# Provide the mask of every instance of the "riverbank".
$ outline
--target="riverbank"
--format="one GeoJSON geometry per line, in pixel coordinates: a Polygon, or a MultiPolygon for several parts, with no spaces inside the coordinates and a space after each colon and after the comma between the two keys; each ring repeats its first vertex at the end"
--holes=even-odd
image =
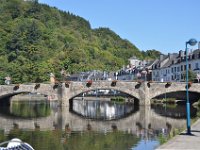
{"type": "Polygon", "coordinates": [[[82,99],[87,100],[89,101],[90,100],[97,100],[106,101],[110,101],[110,98],[96,97],[76,97],[73,99],[78,100],[84,100],[82,99]]]}
{"type": "Polygon", "coordinates": [[[200,148],[200,119],[198,119],[191,127],[191,135],[187,135],[185,130],[181,134],[177,135],[166,143],[158,147],[156,150],[199,150],[200,148]]]}

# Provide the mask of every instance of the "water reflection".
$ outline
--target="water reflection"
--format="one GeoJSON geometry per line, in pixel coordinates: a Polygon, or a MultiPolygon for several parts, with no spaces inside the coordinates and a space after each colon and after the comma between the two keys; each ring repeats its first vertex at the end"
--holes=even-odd
{"type": "MultiPolygon", "coordinates": [[[[182,105],[152,105],[151,108],[157,113],[163,116],[179,119],[183,119],[186,118],[186,107],[182,105]]],[[[192,118],[195,117],[196,117],[197,111],[197,109],[192,106],[191,106],[190,110],[190,114],[192,118]]]]}
{"type": "MultiPolygon", "coordinates": [[[[36,103],[30,104],[28,101],[26,104],[22,103],[22,105],[16,104],[4,108],[7,112],[5,116],[5,111],[0,111],[0,142],[8,140],[12,138],[17,137],[29,143],[37,150],[73,150],[88,150],[93,149],[97,150],[118,149],[122,150],[133,149],[144,147],[149,150],[153,150],[161,141],[160,135],[168,136],[174,134],[176,131],[184,128],[186,123],[185,118],[181,117],[184,115],[175,115],[176,117],[161,112],[165,109],[161,106],[141,106],[137,109],[134,108],[132,113],[132,106],[115,106],[117,104],[98,104],[91,101],[87,106],[90,107],[90,114],[94,113],[96,118],[97,114],[96,109],[101,107],[103,116],[110,113],[104,113],[105,110],[113,107],[119,109],[110,114],[122,114],[125,112],[131,112],[128,116],[122,118],[117,120],[106,120],[108,121],[90,119],[78,116],[77,114],[71,113],[67,107],[59,107],[57,103],[46,103],[45,106],[36,103]],[[27,115],[33,113],[34,117],[27,115]]],[[[175,106],[169,109],[166,109],[168,113],[173,112],[178,113],[179,108],[180,107],[175,106]]],[[[82,110],[79,112],[84,112],[81,104],[78,101],[76,110],[82,110]]],[[[183,108],[180,109],[184,114],[183,108]]],[[[184,108],[185,106],[179,106],[184,108]]]]}
{"type": "Polygon", "coordinates": [[[10,103],[9,110],[7,106],[6,108],[5,106],[0,109],[0,113],[9,116],[23,118],[32,118],[45,117],[49,116],[51,111],[50,107],[50,103],[46,101],[39,101],[35,102],[27,101],[29,102],[21,101],[13,101],[10,103]]]}
{"type": "Polygon", "coordinates": [[[134,106],[134,104],[132,103],[120,103],[108,101],[94,100],[86,100],[74,99],[73,102],[72,109],[71,107],[72,112],[74,112],[86,118],[94,119],[105,120],[119,119],[126,116],[139,110],[138,106],[134,106]]]}

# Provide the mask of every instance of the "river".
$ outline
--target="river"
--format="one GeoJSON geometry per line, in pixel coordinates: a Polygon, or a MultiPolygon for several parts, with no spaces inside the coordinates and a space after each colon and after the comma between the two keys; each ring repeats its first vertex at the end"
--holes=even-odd
{"type": "MultiPolygon", "coordinates": [[[[159,146],[167,137],[172,136],[185,128],[186,121],[185,106],[169,106],[165,105],[143,106],[135,106],[130,103],[125,104],[106,101],[101,101],[89,100],[91,101],[74,100],[71,108],[59,106],[58,102],[40,101],[30,102],[32,101],[22,102],[11,102],[10,106],[1,106],[0,111],[0,142],[6,141],[16,137],[30,144],[36,150],[131,150],[152,150],[159,146]]],[[[195,117],[197,112],[195,108],[191,108],[191,116],[195,117]]]]}

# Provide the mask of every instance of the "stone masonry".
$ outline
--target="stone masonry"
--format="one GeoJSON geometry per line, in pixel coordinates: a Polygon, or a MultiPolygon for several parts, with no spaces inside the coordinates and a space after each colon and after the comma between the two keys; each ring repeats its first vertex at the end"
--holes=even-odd
{"type": "MultiPolygon", "coordinates": [[[[101,89],[113,89],[127,94],[138,99],[140,105],[150,105],[150,100],[155,97],[159,95],[172,92],[185,91],[186,91],[186,83],[175,82],[171,83],[157,82],[153,83],[147,82],[141,82],[120,81],[116,81],[113,85],[113,81],[94,81],[88,86],[87,87],[87,82],[72,82],[64,83],[56,85],[50,84],[33,84],[35,83],[30,84],[10,85],[0,85],[0,98],[6,97],[19,94],[22,93],[39,93],[47,96],[49,100],[61,100],[63,106],[69,106],[69,100],[78,95],[92,90],[101,89]]],[[[189,92],[193,92],[200,93],[200,84],[198,83],[192,83],[194,84],[190,85],[189,92]]]]}

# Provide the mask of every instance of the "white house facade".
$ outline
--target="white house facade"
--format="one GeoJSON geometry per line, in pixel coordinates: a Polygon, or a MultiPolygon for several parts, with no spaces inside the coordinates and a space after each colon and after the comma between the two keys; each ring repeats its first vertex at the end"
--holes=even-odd
{"type": "MultiPolygon", "coordinates": [[[[153,81],[166,82],[183,82],[185,81],[186,67],[186,55],[185,51],[180,50],[179,53],[168,54],[168,56],[160,56],[160,58],[156,60],[154,65],[152,67],[152,79],[153,81]]],[[[196,74],[196,77],[199,82],[200,78],[200,49],[198,49],[194,51],[190,51],[188,55],[188,67],[192,72],[196,74]]]]}

